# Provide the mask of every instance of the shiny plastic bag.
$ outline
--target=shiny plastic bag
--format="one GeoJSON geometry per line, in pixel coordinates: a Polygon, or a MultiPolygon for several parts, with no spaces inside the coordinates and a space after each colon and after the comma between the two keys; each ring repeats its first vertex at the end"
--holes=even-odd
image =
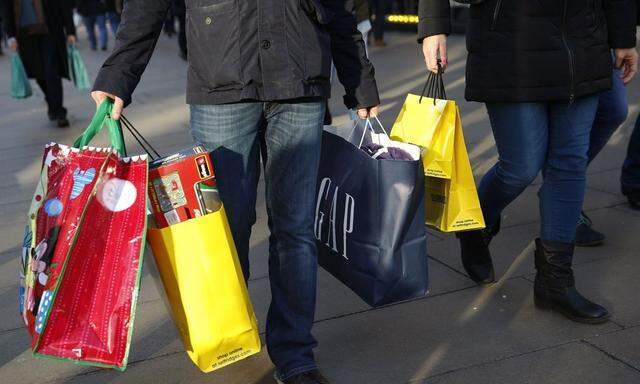
{"type": "Polygon", "coordinates": [[[438,230],[445,232],[458,232],[485,228],[485,223],[465,143],[462,122],[458,111],[456,111],[454,158],[451,179],[446,179],[431,177],[426,177],[425,214],[426,224],[438,230]]]}
{"type": "Polygon", "coordinates": [[[192,361],[204,372],[209,372],[220,368],[259,352],[261,348],[258,327],[224,209],[220,207],[218,211],[160,229],[149,228],[148,237],[173,315],[186,350],[192,361]]]}
{"type": "Polygon", "coordinates": [[[409,94],[394,124],[390,135],[392,139],[417,145],[423,148],[423,166],[426,176],[447,179],[451,179],[453,172],[453,167],[456,115],[458,108],[455,101],[446,99],[441,75],[434,75],[430,73],[429,78],[423,90],[421,95],[409,94]]]}
{"type": "Polygon", "coordinates": [[[69,72],[73,82],[76,88],[80,90],[89,90],[91,86],[86,69],[84,62],[77,48],[73,45],[68,45],[67,50],[68,59],[69,67],[69,72]]]}
{"type": "Polygon", "coordinates": [[[11,55],[11,68],[12,72],[11,76],[11,97],[18,99],[29,98],[32,94],[32,89],[25,69],[19,55],[16,53],[11,55]]]}
{"type": "Polygon", "coordinates": [[[146,188],[148,167],[146,156],[123,158],[124,145],[118,123],[109,118],[111,104],[106,102],[99,108],[90,125],[72,147],[52,143],[46,147],[40,179],[29,210],[29,221],[25,233],[20,273],[20,310],[32,340],[32,348],[35,355],[68,360],[81,364],[125,369],[133,327],[134,310],[137,300],[146,227],[146,188]],[[85,146],[106,123],[113,148],[94,148],[85,146]]]}

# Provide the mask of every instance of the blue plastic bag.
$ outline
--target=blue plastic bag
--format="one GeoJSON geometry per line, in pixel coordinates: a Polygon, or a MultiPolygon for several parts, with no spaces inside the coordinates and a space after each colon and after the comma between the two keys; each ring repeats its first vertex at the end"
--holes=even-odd
{"type": "Polygon", "coordinates": [[[91,86],[89,80],[85,65],[80,53],[77,48],[73,45],[68,45],[67,54],[68,52],[69,72],[71,77],[74,84],[77,89],[82,90],[89,90],[91,86]]]}
{"type": "Polygon", "coordinates": [[[32,94],[32,89],[25,69],[19,55],[16,53],[11,56],[11,66],[12,70],[11,85],[11,97],[18,99],[22,99],[30,97],[32,94]]]}

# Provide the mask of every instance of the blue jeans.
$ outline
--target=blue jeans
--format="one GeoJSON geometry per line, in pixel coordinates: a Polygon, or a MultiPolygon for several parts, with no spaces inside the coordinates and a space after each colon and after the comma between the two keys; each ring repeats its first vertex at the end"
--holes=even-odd
{"type": "Polygon", "coordinates": [[[265,167],[266,202],[270,233],[269,244],[269,271],[272,299],[268,314],[266,340],[269,354],[276,367],[278,376],[282,379],[316,368],[313,351],[317,343],[311,333],[315,310],[317,269],[317,255],[313,228],[316,193],[316,180],[319,163],[325,104],[324,100],[314,99],[297,102],[251,102],[220,105],[191,105],[191,132],[196,142],[211,151],[221,198],[225,206],[245,277],[249,278],[249,240],[252,227],[256,220],[255,206],[260,169],[260,130],[266,120],[264,137],[267,153],[265,167]]]}
{"type": "Polygon", "coordinates": [[[120,15],[118,13],[114,12],[106,12],[105,16],[107,21],[109,22],[110,28],[114,36],[116,35],[121,19],[120,15]]]}
{"type": "Polygon", "coordinates": [[[85,16],[82,18],[86,28],[91,48],[95,50],[97,47],[97,43],[95,30],[95,26],[98,25],[100,44],[100,48],[104,48],[107,46],[107,42],[108,38],[106,26],[105,15],[103,14],[87,16],[85,16]]]}
{"type": "Polygon", "coordinates": [[[481,204],[488,227],[492,227],[498,223],[503,210],[525,190],[535,179],[541,170],[544,180],[539,192],[541,219],[541,236],[543,240],[573,243],[575,239],[576,227],[584,199],[586,172],[588,160],[589,137],[598,103],[598,95],[593,95],[575,100],[571,105],[565,102],[513,103],[486,103],[500,159],[483,178],[478,189],[481,204]]]}
{"type": "Polygon", "coordinates": [[[630,196],[640,196],[640,115],[636,121],[634,130],[631,136],[625,161],[622,169],[621,182],[623,194],[630,196]]]}
{"type": "Polygon", "coordinates": [[[628,104],[626,94],[626,88],[620,76],[621,70],[614,70],[612,78],[613,85],[611,89],[600,94],[597,110],[590,137],[590,144],[588,153],[589,163],[593,160],[606,145],[613,134],[626,119],[628,114],[628,104]]]}

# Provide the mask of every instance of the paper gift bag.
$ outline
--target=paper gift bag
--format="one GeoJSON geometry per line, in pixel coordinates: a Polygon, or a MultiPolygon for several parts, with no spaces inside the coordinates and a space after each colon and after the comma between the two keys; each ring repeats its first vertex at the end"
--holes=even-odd
{"type": "Polygon", "coordinates": [[[220,207],[218,211],[160,229],[149,229],[148,237],[174,319],[189,357],[204,372],[210,372],[259,352],[261,348],[257,322],[248,293],[224,209],[220,207]]]}
{"type": "Polygon", "coordinates": [[[73,361],[80,364],[125,369],[128,357],[139,284],[146,225],[145,206],[146,199],[147,167],[146,157],[122,158],[123,140],[117,123],[109,117],[111,104],[105,101],[96,113],[90,125],[72,147],[51,143],[45,150],[41,175],[29,212],[29,222],[25,232],[20,272],[20,311],[32,339],[32,348],[35,355],[73,361]],[[93,148],[84,146],[107,124],[113,148],[93,148]]]}
{"type": "Polygon", "coordinates": [[[423,96],[429,84],[429,79],[421,95],[409,94],[393,126],[391,133],[392,139],[417,145],[423,148],[423,164],[425,176],[450,179],[453,171],[454,145],[454,137],[457,106],[454,100],[446,100],[446,96],[439,96],[443,99],[438,98],[435,94],[431,97],[423,96]]]}
{"type": "MultiPolygon", "coordinates": [[[[424,174],[419,158],[413,161],[374,159],[358,147],[363,144],[362,135],[334,134],[325,130],[323,134],[321,158],[318,177],[318,193],[314,228],[318,250],[318,263],[326,270],[352,290],[371,306],[378,306],[425,295],[428,288],[428,272],[424,218],[424,174]],[[356,143],[347,141],[343,137],[352,137],[356,143]]],[[[369,139],[375,141],[375,136],[370,134],[369,139]]]]}
{"type": "Polygon", "coordinates": [[[450,180],[439,178],[427,177],[425,181],[426,188],[425,201],[425,216],[427,225],[444,232],[451,232],[464,231],[484,228],[485,224],[467,151],[459,112],[456,112],[455,127],[454,157],[452,173],[450,180]]]}

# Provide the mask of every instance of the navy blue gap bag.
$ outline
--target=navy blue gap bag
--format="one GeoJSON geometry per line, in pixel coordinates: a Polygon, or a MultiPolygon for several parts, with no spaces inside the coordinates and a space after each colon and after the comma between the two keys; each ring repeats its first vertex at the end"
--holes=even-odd
{"type": "MultiPolygon", "coordinates": [[[[360,124],[348,140],[325,130],[323,134],[321,160],[318,174],[316,212],[314,227],[318,250],[318,260],[320,265],[352,290],[367,303],[373,307],[426,295],[428,288],[428,273],[426,243],[426,232],[424,222],[424,173],[421,161],[380,160],[372,158],[358,147],[364,144],[361,138],[368,129],[360,124]]],[[[366,135],[369,141],[373,135],[366,135]]]]}

